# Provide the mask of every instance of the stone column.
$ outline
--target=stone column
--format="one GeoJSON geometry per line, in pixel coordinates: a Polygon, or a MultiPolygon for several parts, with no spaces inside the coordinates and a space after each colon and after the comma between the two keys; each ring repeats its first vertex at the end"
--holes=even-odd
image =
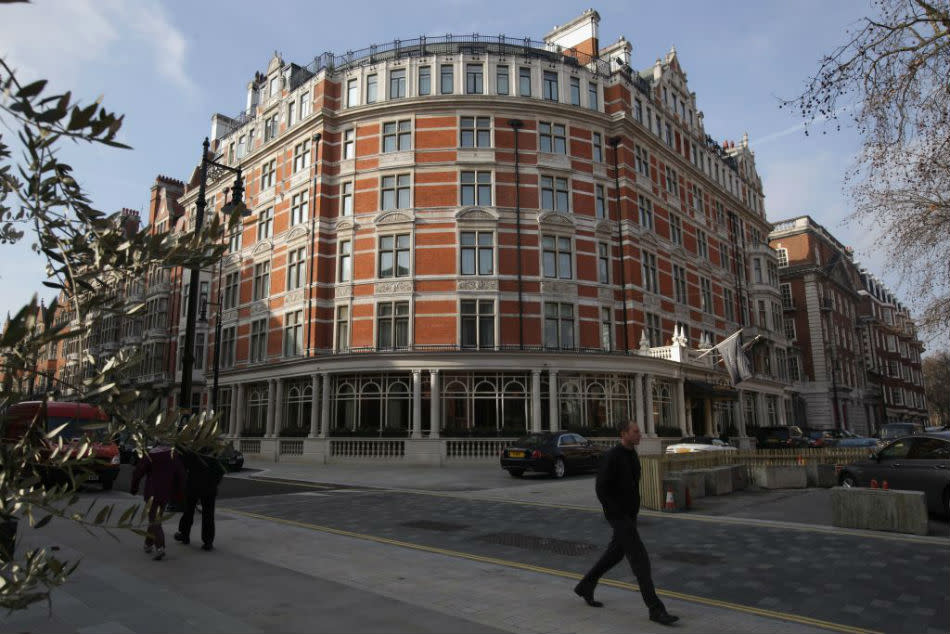
{"type": "Polygon", "coordinates": [[[704,415],[705,435],[716,436],[714,427],[713,406],[712,400],[707,398],[708,399],[704,399],[704,415]]]}
{"type": "Polygon", "coordinates": [[[265,420],[265,430],[264,437],[270,437],[273,435],[274,423],[275,396],[276,388],[276,381],[272,379],[268,381],[268,389],[267,408],[265,420]]]}
{"type": "Polygon", "coordinates": [[[685,396],[685,379],[679,378],[676,382],[675,399],[676,397],[676,408],[679,420],[679,427],[687,436],[686,429],[686,418],[687,414],[685,396]]]}
{"type": "Polygon", "coordinates": [[[685,407],[683,419],[682,419],[685,425],[685,435],[695,435],[693,429],[692,430],[693,424],[692,417],[693,405],[691,397],[685,400],[685,407]]]}
{"type": "Polygon", "coordinates": [[[645,383],[644,387],[645,395],[644,405],[645,409],[644,415],[647,422],[647,432],[655,437],[657,435],[656,430],[656,426],[654,417],[653,394],[653,386],[654,380],[653,375],[647,374],[644,378],[645,383]]]}
{"type": "Polygon", "coordinates": [[[787,425],[786,408],[786,400],[783,395],[782,397],[777,398],[778,418],[779,424],[783,426],[787,425]]]}
{"type": "Polygon", "coordinates": [[[430,425],[429,438],[440,438],[441,406],[441,397],[440,372],[437,368],[430,371],[430,389],[431,393],[430,406],[430,425]]]}
{"type": "MultiPolygon", "coordinates": [[[[638,423],[643,434],[649,437],[656,435],[651,433],[650,426],[645,416],[643,398],[643,376],[641,372],[634,375],[634,410],[633,414],[634,418],[638,423]]],[[[623,424],[625,421],[616,421],[617,424],[623,424]]]]}
{"type": "Polygon", "coordinates": [[[531,431],[537,433],[542,432],[541,425],[542,414],[541,409],[541,370],[532,370],[531,405],[531,431]]]}
{"type": "Polygon", "coordinates": [[[757,410],[757,415],[759,426],[768,426],[770,424],[767,418],[766,410],[765,397],[764,393],[760,392],[755,394],[757,410]]]}
{"type": "Polygon", "coordinates": [[[738,400],[735,405],[736,409],[735,416],[740,437],[747,437],[747,424],[745,418],[745,409],[744,407],[745,391],[741,390],[738,390],[738,400]]]}
{"type": "Polygon", "coordinates": [[[422,438],[421,423],[421,370],[413,370],[412,375],[413,383],[411,433],[413,439],[422,438]]]}
{"type": "Polygon", "coordinates": [[[558,420],[559,416],[558,397],[557,371],[553,369],[549,369],[549,405],[550,427],[551,432],[559,430],[558,420]]]}
{"type": "Polygon", "coordinates": [[[319,414],[319,395],[320,377],[316,372],[311,375],[312,387],[311,414],[309,438],[318,438],[320,433],[319,424],[320,417],[319,414]]]}
{"type": "Polygon", "coordinates": [[[245,387],[243,383],[239,383],[237,386],[237,402],[234,437],[239,437],[242,435],[244,419],[246,410],[245,387]]]}
{"type": "Polygon", "coordinates": [[[283,421],[283,393],[284,379],[276,379],[276,390],[274,400],[274,408],[272,436],[279,436],[282,429],[283,421]]]}
{"type": "Polygon", "coordinates": [[[239,405],[238,397],[239,387],[238,385],[232,385],[230,393],[230,408],[228,426],[228,435],[234,437],[237,433],[237,412],[239,405]]]}
{"type": "Polygon", "coordinates": [[[322,373],[321,378],[322,387],[321,412],[321,421],[320,438],[328,438],[330,424],[330,378],[328,373],[322,373]]]}

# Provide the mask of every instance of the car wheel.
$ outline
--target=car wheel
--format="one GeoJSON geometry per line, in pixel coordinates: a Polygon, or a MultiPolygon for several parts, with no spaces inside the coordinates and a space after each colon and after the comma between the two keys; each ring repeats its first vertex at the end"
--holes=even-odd
{"type": "Polygon", "coordinates": [[[553,470],[552,475],[555,478],[559,479],[564,477],[566,473],[566,465],[562,457],[558,457],[555,461],[553,470]]]}
{"type": "Polygon", "coordinates": [[[513,477],[517,478],[521,478],[524,474],[524,470],[522,469],[509,469],[509,474],[513,477]]]}
{"type": "Polygon", "coordinates": [[[857,482],[855,478],[850,472],[845,472],[840,476],[839,483],[842,487],[849,488],[856,487],[858,486],[857,482]]]}

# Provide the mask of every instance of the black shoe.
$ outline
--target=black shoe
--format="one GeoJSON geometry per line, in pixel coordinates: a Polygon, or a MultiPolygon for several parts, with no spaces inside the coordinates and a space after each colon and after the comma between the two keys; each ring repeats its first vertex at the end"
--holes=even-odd
{"type": "Polygon", "coordinates": [[[594,600],[593,595],[593,590],[585,586],[581,583],[579,583],[574,587],[574,592],[579,596],[584,599],[588,606],[599,608],[603,607],[604,603],[594,600]]]}
{"type": "Polygon", "coordinates": [[[209,551],[213,550],[213,545],[210,543],[204,543],[201,548],[201,549],[205,551],[209,551]]]}
{"type": "Polygon", "coordinates": [[[656,611],[651,611],[649,617],[650,620],[664,625],[671,625],[679,620],[679,616],[669,614],[664,608],[656,611]]]}
{"type": "Polygon", "coordinates": [[[174,535],[174,540],[178,541],[185,545],[190,544],[190,538],[186,536],[180,532],[176,532],[174,535]]]}

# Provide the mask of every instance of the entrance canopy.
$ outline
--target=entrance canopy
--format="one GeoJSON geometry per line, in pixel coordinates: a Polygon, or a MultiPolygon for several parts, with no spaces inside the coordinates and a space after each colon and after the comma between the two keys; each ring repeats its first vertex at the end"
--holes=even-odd
{"type": "Polygon", "coordinates": [[[738,391],[731,386],[713,384],[708,382],[692,380],[686,379],[684,385],[685,397],[693,399],[700,399],[723,400],[735,401],[738,400],[738,391]]]}

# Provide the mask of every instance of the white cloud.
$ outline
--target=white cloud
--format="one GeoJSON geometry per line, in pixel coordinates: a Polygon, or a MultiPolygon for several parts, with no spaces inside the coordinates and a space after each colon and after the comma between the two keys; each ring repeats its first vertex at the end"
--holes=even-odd
{"type": "Polygon", "coordinates": [[[146,58],[157,74],[192,95],[196,86],[188,75],[186,62],[187,44],[183,33],[170,22],[163,7],[155,1],[131,2],[115,0],[40,0],[34,4],[14,5],[3,7],[4,20],[0,20],[0,53],[16,68],[21,78],[28,80],[41,77],[49,79],[56,85],[74,85],[77,78],[100,66],[117,66],[139,56],[146,58]]]}

